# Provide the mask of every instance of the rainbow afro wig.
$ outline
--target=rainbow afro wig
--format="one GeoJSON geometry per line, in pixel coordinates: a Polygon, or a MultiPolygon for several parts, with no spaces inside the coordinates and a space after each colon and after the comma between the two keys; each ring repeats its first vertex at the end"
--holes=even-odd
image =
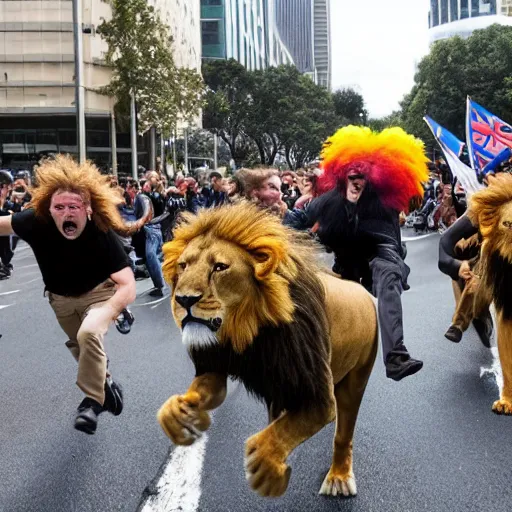
{"type": "Polygon", "coordinates": [[[377,133],[366,127],[347,126],[338,130],[324,145],[321,156],[323,173],[319,184],[321,192],[326,192],[335,188],[341,183],[346,183],[348,174],[352,171],[365,175],[367,181],[372,187],[385,207],[401,211],[408,211],[410,200],[415,197],[423,195],[422,183],[428,182],[429,174],[427,165],[429,161],[425,154],[423,142],[397,127],[389,128],[377,133]]]}

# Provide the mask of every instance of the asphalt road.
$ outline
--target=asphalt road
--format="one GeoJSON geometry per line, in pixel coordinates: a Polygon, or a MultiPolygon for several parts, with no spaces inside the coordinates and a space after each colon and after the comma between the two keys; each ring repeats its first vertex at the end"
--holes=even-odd
{"type": "MultiPolygon", "coordinates": [[[[319,497],[317,493],[330,464],[333,427],[328,427],[296,450],[289,460],[293,470],[289,488],[285,497],[269,501],[252,493],[245,481],[243,467],[244,440],[265,425],[266,412],[239,387],[233,387],[224,405],[216,411],[201,461],[186,460],[176,472],[197,472],[193,479],[197,488],[196,501],[186,499],[192,483],[182,484],[177,506],[176,497],[158,510],[258,512],[283,511],[403,511],[509,511],[511,507],[512,455],[512,418],[496,417],[490,409],[499,392],[493,377],[480,371],[493,365],[493,354],[482,346],[472,329],[458,346],[443,339],[454,308],[450,282],[437,271],[437,235],[408,243],[411,289],[403,297],[406,343],[412,354],[426,363],[422,372],[399,383],[386,379],[380,354],[362,404],[355,437],[354,466],[359,495],[352,499],[319,497]]],[[[121,416],[102,415],[96,436],[88,436],[72,429],[75,410],[82,397],[75,384],[75,364],[64,346],[65,339],[44,296],[39,272],[30,249],[20,246],[14,259],[15,271],[12,279],[0,282],[0,406],[0,512],[88,512],[135,511],[158,501],[159,477],[176,454],[155,420],[156,411],[169,395],[186,390],[194,371],[184,352],[170,313],[168,299],[155,302],[143,292],[151,285],[146,281],[138,282],[139,296],[133,310],[137,318],[131,334],[125,337],[112,328],[106,342],[114,377],[124,385],[125,409],[121,416]]]]}

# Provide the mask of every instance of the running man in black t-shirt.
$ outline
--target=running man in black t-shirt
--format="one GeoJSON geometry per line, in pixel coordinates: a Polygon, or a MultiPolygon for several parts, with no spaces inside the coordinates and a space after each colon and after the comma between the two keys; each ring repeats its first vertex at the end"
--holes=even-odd
{"type": "Polygon", "coordinates": [[[66,345],[78,363],[77,385],[86,396],[79,406],[74,427],[89,434],[95,433],[99,414],[104,411],[119,415],[123,408],[121,388],[113,381],[107,369],[107,358],[103,345],[103,339],[110,325],[124,308],[134,301],[136,292],[134,276],[124,249],[114,232],[127,233],[140,227],[136,224],[130,229],[121,218],[116,206],[121,199],[95,167],[89,163],[79,165],[69,157],[59,155],[53,160],[47,160],[36,169],[36,187],[31,190],[32,196],[31,208],[11,216],[0,218],[0,236],[15,234],[27,242],[33,250],[43,277],[46,292],[59,324],[69,338],[66,345]]]}

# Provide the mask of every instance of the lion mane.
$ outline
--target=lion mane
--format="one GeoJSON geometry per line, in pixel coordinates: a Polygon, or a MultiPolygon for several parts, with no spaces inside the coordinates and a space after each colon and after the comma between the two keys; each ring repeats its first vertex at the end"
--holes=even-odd
{"type": "Polygon", "coordinates": [[[248,202],[216,209],[203,210],[198,216],[186,215],[174,232],[174,239],[164,246],[164,276],[171,286],[175,284],[178,258],[192,239],[204,235],[213,240],[224,240],[247,251],[258,263],[255,270],[257,287],[257,293],[248,294],[233,314],[227,317],[218,334],[220,344],[206,348],[188,350],[199,375],[208,372],[225,373],[243,382],[248,391],[264,402],[271,411],[294,410],[329,401],[332,385],[329,366],[330,350],[328,324],[325,309],[325,291],[316,274],[318,266],[314,258],[316,246],[310,239],[283,226],[278,219],[248,202]]]}
{"type": "Polygon", "coordinates": [[[46,220],[51,221],[50,209],[51,199],[54,193],[60,191],[65,191],[79,194],[85,203],[92,207],[92,220],[101,231],[106,232],[111,229],[122,235],[132,234],[132,229],[124,222],[117,208],[124,202],[117,190],[111,188],[108,176],[102,175],[98,169],[92,162],[88,161],[82,164],[77,163],[72,157],[65,155],[57,155],[53,158],[45,159],[35,170],[35,184],[30,191],[32,198],[29,206],[33,208],[37,216],[46,220]]]}
{"type": "Polygon", "coordinates": [[[512,205],[512,176],[508,174],[500,174],[490,179],[488,187],[474,194],[471,199],[469,214],[470,218],[474,224],[478,225],[482,241],[481,257],[479,270],[482,280],[482,294],[486,294],[492,298],[497,309],[502,311],[505,319],[512,320],[512,301],[509,296],[512,285],[512,245],[498,228],[503,216],[505,205],[512,205]]]}

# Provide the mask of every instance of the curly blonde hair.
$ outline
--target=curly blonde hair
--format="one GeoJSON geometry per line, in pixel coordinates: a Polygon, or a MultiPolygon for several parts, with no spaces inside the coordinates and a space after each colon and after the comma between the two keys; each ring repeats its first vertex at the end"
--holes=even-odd
{"type": "Polygon", "coordinates": [[[57,192],[71,192],[80,195],[85,204],[92,209],[92,220],[101,231],[106,232],[111,229],[120,234],[129,234],[131,229],[123,220],[118,209],[123,200],[116,188],[112,188],[108,176],[102,175],[96,166],[90,160],[81,165],[68,155],[58,155],[53,158],[44,160],[35,169],[35,185],[29,190],[32,196],[30,207],[34,208],[36,215],[47,220],[51,220],[50,207],[52,196],[57,192]]]}

